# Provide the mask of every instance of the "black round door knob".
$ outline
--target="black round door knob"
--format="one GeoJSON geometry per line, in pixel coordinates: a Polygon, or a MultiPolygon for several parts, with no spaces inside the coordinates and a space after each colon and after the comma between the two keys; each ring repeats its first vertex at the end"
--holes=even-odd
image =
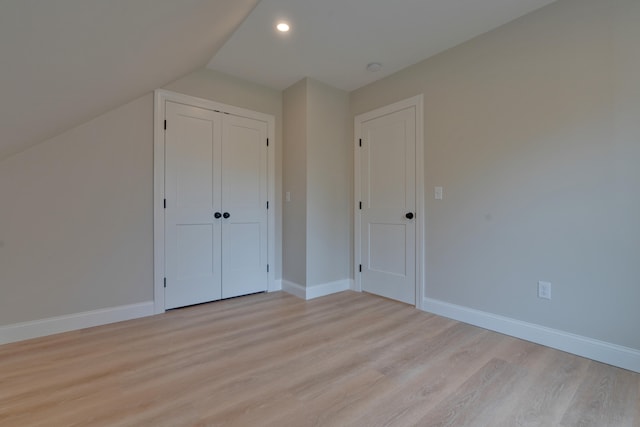
{"type": "Polygon", "coordinates": [[[226,219],[230,217],[230,214],[227,212],[226,211],[223,215],[223,219],[224,218],[226,219]]]}
{"type": "Polygon", "coordinates": [[[409,213],[406,213],[405,217],[408,219],[412,219],[414,218],[414,214],[411,212],[407,212],[409,213]]]}
{"type": "Polygon", "coordinates": [[[219,212],[215,212],[214,216],[217,220],[218,219],[222,217],[222,214],[219,212]]]}

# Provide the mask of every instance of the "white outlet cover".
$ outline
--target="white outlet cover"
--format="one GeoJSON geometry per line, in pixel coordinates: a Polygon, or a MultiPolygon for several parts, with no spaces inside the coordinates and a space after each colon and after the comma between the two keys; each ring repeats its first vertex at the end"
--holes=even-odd
{"type": "Polygon", "coordinates": [[[539,281],[538,284],[538,297],[544,299],[551,299],[551,282],[539,281]]]}

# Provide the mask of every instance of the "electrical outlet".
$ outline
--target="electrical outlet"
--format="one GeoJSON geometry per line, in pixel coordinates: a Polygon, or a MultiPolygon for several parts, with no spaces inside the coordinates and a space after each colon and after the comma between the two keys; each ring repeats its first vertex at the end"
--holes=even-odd
{"type": "Polygon", "coordinates": [[[539,298],[551,300],[551,283],[549,282],[539,281],[538,284],[538,296],[539,298]]]}

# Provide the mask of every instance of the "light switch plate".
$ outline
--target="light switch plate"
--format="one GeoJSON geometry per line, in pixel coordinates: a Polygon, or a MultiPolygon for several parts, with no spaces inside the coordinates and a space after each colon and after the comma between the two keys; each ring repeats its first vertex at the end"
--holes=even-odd
{"type": "Polygon", "coordinates": [[[443,187],[437,186],[435,187],[434,188],[434,195],[436,200],[442,200],[443,198],[443,187]]]}

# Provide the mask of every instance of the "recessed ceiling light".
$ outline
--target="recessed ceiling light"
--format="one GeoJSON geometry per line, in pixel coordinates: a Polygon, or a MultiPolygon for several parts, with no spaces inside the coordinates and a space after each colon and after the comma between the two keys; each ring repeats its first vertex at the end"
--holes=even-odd
{"type": "Polygon", "coordinates": [[[369,72],[377,72],[381,70],[382,66],[381,64],[376,62],[371,62],[373,63],[369,63],[366,68],[369,72]]]}
{"type": "Polygon", "coordinates": [[[278,23],[276,27],[278,31],[283,32],[287,32],[290,30],[290,26],[287,23],[281,22],[279,23],[278,23]]]}

